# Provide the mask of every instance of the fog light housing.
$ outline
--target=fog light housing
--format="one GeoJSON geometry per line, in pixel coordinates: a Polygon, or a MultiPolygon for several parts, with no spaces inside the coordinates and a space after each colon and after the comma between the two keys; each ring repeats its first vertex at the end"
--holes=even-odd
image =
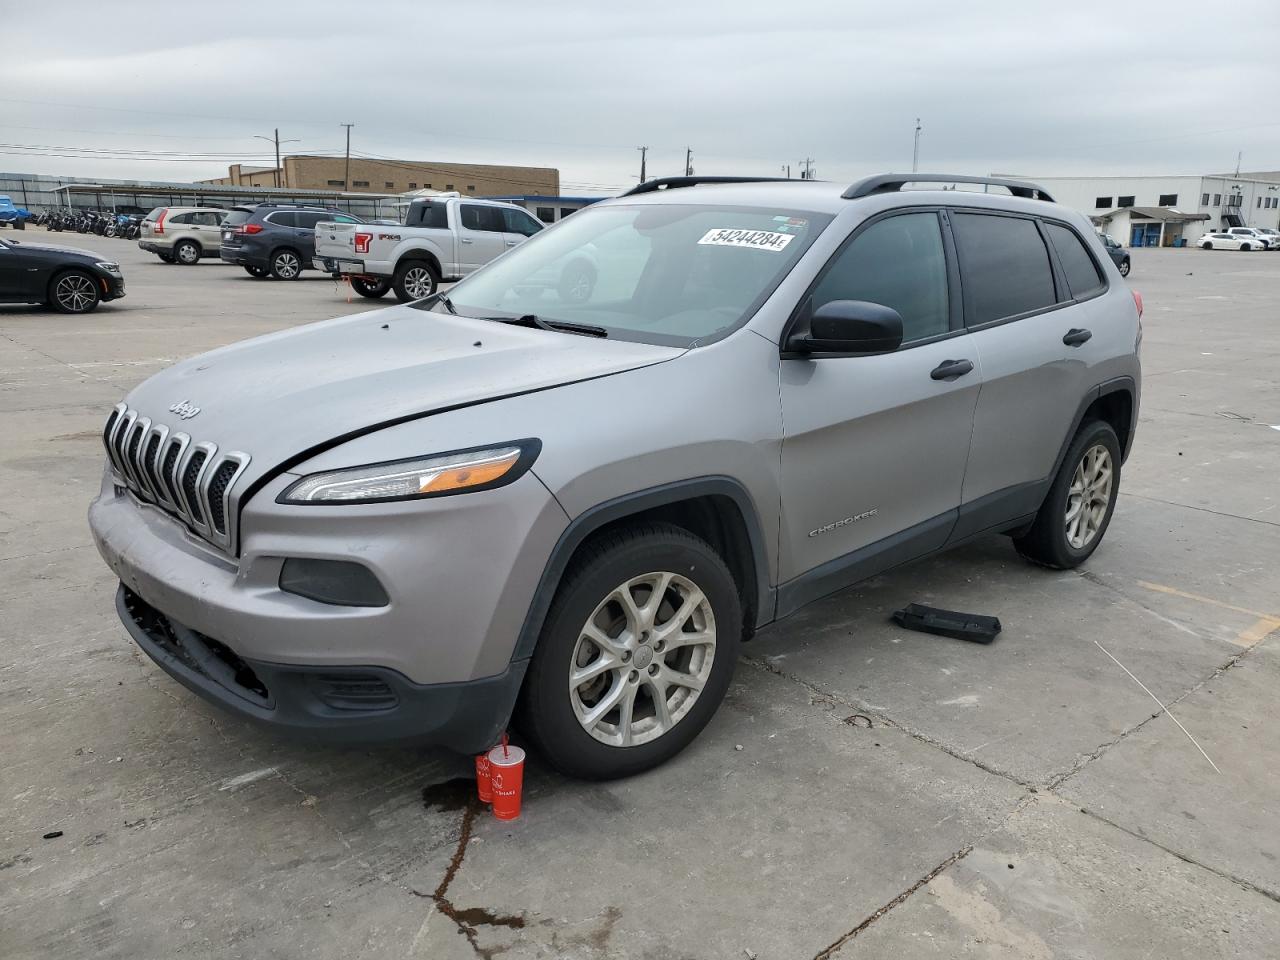
{"type": "Polygon", "coordinates": [[[302,558],[286,558],[280,573],[279,586],[282,591],[330,605],[365,607],[384,607],[389,605],[389,598],[384,588],[373,573],[361,564],[348,561],[302,558]]]}

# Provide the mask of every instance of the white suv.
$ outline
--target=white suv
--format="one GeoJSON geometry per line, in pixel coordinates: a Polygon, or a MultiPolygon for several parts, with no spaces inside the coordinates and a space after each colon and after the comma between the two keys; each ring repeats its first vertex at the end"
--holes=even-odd
{"type": "Polygon", "coordinates": [[[1251,239],[1258,242],[1260,249],[1269,249],[1274,248],[1277,244],[1277,238],[1269,236],[1260,229],[1248,227],[1233,227],[1227,231],[1234,236],[1251,239]]]}
{"type": "Polygon", "coordinates": [[[219,208],[158,207],[150,212],[143,221],[138,245],[142,250],[154,253],[164,262],[193,265],[203,257],[219,257],[221,236],[220,225],[229,211],[219,208]]]}

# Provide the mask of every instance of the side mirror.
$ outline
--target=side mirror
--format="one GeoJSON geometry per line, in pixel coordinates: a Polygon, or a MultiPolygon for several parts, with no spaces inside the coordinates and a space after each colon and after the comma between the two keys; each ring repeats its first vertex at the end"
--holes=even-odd
{"type": "Polygon", "coordinates": [[[853,300],[839,300],[825,303],[815,311],[809,323],[809,333],[791,336],[785,344],[785,354],[793,356],[805,356],[816,354],[856,355],[883,353],[895,350],[901,345],[903,334],[902,318],[896,310],[880,304],[853,300]]]}

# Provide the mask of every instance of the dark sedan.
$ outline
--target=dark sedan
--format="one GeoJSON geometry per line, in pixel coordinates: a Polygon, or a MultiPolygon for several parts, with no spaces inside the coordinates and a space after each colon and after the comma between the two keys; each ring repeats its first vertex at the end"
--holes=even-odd
{"type": "Polygon", "coordinates": [[[1118,268],[1121,275],[1125,277],[1129,275],[1131,266],[1129,253],[1111,236],[1104,234],[1100,234],[1100,238],[1103,242],[1109,255],[1118,268]]]}
{"type": "Polygon", "coordinates": [[[125,296],[125,285],[119,264],[91,251],[73,248],[0,239],[0,303],[46,304],[61,312],[75,314],[91,312],[102,302],[125,296]]]}

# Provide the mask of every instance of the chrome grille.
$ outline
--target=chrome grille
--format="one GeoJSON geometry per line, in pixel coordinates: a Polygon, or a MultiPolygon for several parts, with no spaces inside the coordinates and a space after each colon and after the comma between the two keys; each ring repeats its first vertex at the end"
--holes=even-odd
{"type": "Polygon", "coordinates": [[[153,504],[178,519],[199,536],[230,552],[236,552],[236,539],[234,501],[235,484],[250,462],[249,455],[238,451],[224,452],[213,442],[195,442],[187,433],[171,431],[167,425],[157,423],[120,403],[110,415],[104,428],[103,441],[115,477],[140,500],[153,504]]]}

